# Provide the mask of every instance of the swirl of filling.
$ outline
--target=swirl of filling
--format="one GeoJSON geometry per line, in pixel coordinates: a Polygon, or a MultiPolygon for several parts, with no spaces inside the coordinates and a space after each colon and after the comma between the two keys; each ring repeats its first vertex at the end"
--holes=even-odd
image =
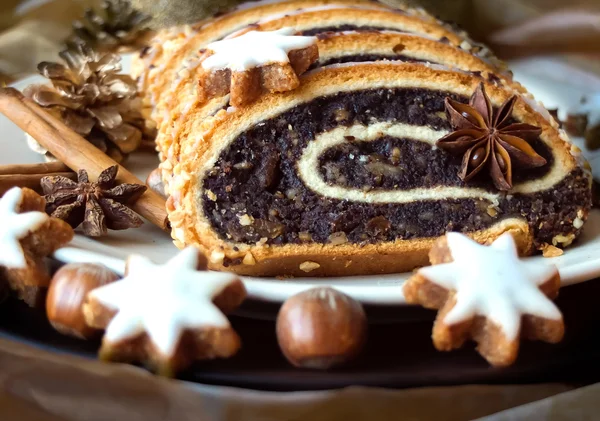
{"type": "Polygon", "coordinates": [[[395,240],[436,237],[450,231],[472,232],[485,229],[505,218],[518,217],[527,219],[538,245],[549,243],[558,235],[569,235],[577,229],[564,222],[579,219],[589,196],[589,182],[582,170],[577,167],[565,176],[563,167],[543,140],[538,138],[530,143],[549,163],[538,169],[515,171],[514,188],[509,195],[498,192],[485,176],[466,184],[457,177],[460,159],[436,148],[435,142],[450,130],[444,111],[444,98],[450,97],[465,104],[469,98],[443,91],[414,87],[372,88],[323,96],[298,105],[273,118],[260,122],[241,133],[223,150],[202,181],[202,210],[214,230],[224,239],[239,243],[251,244],[262,241],[271,244],[315,243],[341,243],[364,244],[395,240]]]}

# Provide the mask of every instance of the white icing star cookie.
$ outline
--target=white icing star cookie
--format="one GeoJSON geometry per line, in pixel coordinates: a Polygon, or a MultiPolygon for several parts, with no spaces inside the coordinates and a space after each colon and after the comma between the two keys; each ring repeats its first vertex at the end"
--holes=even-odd
{"type": "Polygon", "coordinates": [[[275,63],[290,63],[288,54],[292,51],[307,48],[316,44],[318,38],[310,36],[295,36],[294,28],[284,28],[276,31],[251,31],[239,36],[211,43],[206,48],[214,53],[202,62],[202,68],[209,70],[215,70],[228,69],[239,72],[253,68],[275,63]]]}
{"type": "Polygon", "coordinates": [[[11,188],[0,200],[0,276],[20,298],[32,307],[42,306],[45,298],[45,291],[49,284],[51,278],[45,259],[56,250],[71,241],[74,235],[73,230],[66,222],[49,216],[44,212],[46,204],[45,199],[32,190],[25,188],[11,188]]]}
{"type": "Polygon", "coordinates": [[[207,99],[229,95],[230,109],[234,110],[255,101],[265,92],[278,93],[294,90],[300,85],[299,76],[308,70],[312,64],[318,60],[319,54],[316,37],[294,36],[295,30],[291,28],[285,28],[277,31],[267,32],[251,31],[209,44],[202,52],[198,60],[201,64],[198,74],[199,96],[207,99]]]}
{"type": "Polygon", "coordinates": [[[549,298],[557,295],[561,283],[556,266],[520,259],[513,237],[509,234],[502,235],[489,246],[482,246],[462,234],[448,233],[441,243],[433,247],[438,252],[447,253],[446,259],[452,262],[422,268],[403,286],[407,301],[427,307],[441,309],[435,324],[433,338],[437,349],[446,350],[458,348],[469,336],[479,343],[479,351],[494,365],[505,365],[513,363],[518,351],[518,341],[521,336],[553,342],[559,342],[565,332],[561,313],[549,298]]]}
{"type": "Polygon", "coordinates": [[[49,219],[48,215],[42,212],[35,211],[23,213],[19,213],[19,209],[23,196],[23,191],[19,188],[15,187],[6,192],[0,200],[0,265],[10,268],[25,268],[27,264],[24,252],[20,241],[28,235],[39,228],[49,219]]]}
{"type": "Polygon", "coordinates": [[[165,264],[159,266],[143,256],[131,256],[128,261],[127,274],[123,280],[101,287],[90,292],[84,310],[87,323],[93,327],[105,329],[101,353],[108,359],[150,362],[164,372],[177,371],[196,359],[229,356],[236,352],[239,347],[239,340],[222,311],[226,308],[230,310],[238,306],[245,297],[245,289],[236,274],[202,271],[198,271],[200,252],[195,248],[191,247],[184,250],[165,264]]]}

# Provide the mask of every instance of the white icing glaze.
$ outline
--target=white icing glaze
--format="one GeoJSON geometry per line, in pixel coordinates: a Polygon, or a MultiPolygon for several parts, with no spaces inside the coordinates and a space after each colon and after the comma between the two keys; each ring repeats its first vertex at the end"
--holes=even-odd
{"type": "Polygon", "coordinates": [[[540,291],[539,286],[551,279],[557,272],[556,266],[519,259],[513,236],[507,233],[502,235],[491,246],[482,246],[464,235],[456,233],[448,233],[447,237],[449,249],[454,260],[452,263],[436,265],[420,269],[419,273],[432,282],[449,290],[456,291],[456,304],[443,321],[451,326],[480,315],[499,325],[508,340],[515,340],[520,333],[521,317],[526,314],[559,321],[563,317],[555,304],[540,291]]]}
{"type": "Polygon", "coordinates": [[[122,280],[93,290],[89,295],[110,309],[118,310],[105,331],[105,341],[117,342],[133,338],[145,332],[156,347],[165,356],[173,355],[184,330],[207,327],[226,328],[230,322],[211,301],[238,277],[232,273],[197,271],[198,253],[195,248],[191,247],[182,251],[164,265],[158,265],[141,256],[131,256],[128,265],[128,275],[122,280]]]}
{"type": "Polygon", "coordinates": [[[0,200],[0,265],[10,268],[26,268],[26,261],[20,241],[30,233],[38,228],[48,220],[49,216],[41,212],[35,212],[17,213],[22,199],[22,189],[15,187],[5,193],[0,200]]]}
{"type": "Polygon", "coordinates": [[[202,62],[202,68],[209,70],[218,70],[228,68],[234,71],[244,71],[252,68],[274,63],[289,63],[288,53],[292,51],[306,48],[316,44],[317,37],[294,36],[295,30],[291,28],[284,28],[280,30],[260,32],[256,31],[250,31],[238,37],[215,42],[206,47],[214,53],[202,62]]]}

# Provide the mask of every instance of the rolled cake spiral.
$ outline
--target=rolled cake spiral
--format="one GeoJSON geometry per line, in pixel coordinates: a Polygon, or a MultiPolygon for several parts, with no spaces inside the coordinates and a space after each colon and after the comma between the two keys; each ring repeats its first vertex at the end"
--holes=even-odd
{"type": "MultiPolygon", "coordinates": [[[[348,32],[324,34],[317,40],[321,57],[312,67],[316,68],[333,64],[379,60],[388,60],[437,64],[466,71],[484,73],[486,77],[497,78],[495,67],[466,51],[451,45],[413,34],[372,32],[348,32]]],[[[157,122],[161,124],[157,142],[164,161],[163,167],[165,170],[163,175],[167,183],[174,164],[178,161],[179,145],[173,139],[181,128],[179,121],[185,118],[192,108],[200,106],[202,110],[195,118],[203,119],[215,114],[220,110],[228,107],[229,97],[214,98],[209,101],[204,101],[199,96],[196,88],[197,82],[194,76],[195,68],[175,82],[162,98],[160,103],[161,109],[169,110],[162,119],[158,118],[157,122]]],[[[517,90],[525,92],[521,86],[511,81],[511,85],[517,90]]]]}
{"type": "Polygon", "coordinates": [[[551,116],[499,65],[461,46],[463,37],[420,12],[393,12],[376,3],[296,1],[277,3],[260,3],[205,24],[170,54],[169,71],[150,84],[158,101],[153,114],[159,126],[158,144],[163,175],[170,196],[168,204],[173,236],[178,246],[197,245],[209,256],[211,268],[258,276],[296,275],[323,276],[403,272],[427,263],[427,254],[434,240],[451,230],[465,233],[485,244],[511,231],[522,254],[530,254],[548,244],[567,247],[579,234],[590,209],[590,175],[576,150],[551,116]],[[300,80],[300,86],[288,92],[263,94],[252,104],[231,108],[229,95],[205,96],[201,81],[202,52],[190,52],[226,35],[240,36],[250,21],[253,29],[270,30],[290,26],[300,33],[317,34],[320,58],[300,80]],[[538,127],[541,133],[527,142],[545,165],[534,168],[516,168],[509,191],[499,191],[491,179],[481,176],[467,181],[460,175],[463,157],[451,154],[436,144],[453,129],[446,113],[448,101],[465,104],[480,85],[484,86],[494,110],[514,96],[518,97],[506,121],[538,127]],[[370,8],[368,14],[357,6],[370,8]]]}

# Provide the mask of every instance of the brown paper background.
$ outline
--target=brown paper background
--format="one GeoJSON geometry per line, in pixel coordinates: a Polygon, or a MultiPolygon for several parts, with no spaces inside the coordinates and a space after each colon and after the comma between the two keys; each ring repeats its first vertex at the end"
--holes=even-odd
{"type": "MultiPolygon", "coordinates": [[[[600,386],[593,386],[565,394],[550,400],[539,400],[570,390],[574,386],[562,385],[508,386],[470,386],[393,391],[380,389],[350,388],[342,391],[281,394],[196,385],[156,378],[137,368],[118,365],[110,365],[42,351],[9,341],[0,340],[0,420],[38,421],[121,420],[133,421],[174,420],[303,420],[443,420],[447,421],[472,419],[531,402],[535,403],[494,416],[493,421],[535,419],[557,421],[572,419],[578,408],[593,408],[599,395],[600,386]]],[[[10,81],[35,72],[36,64],[43,60],[55,60],[63,39],[70,33],[70,24],[92,0],[0,0],[0,81],[10,81]]],[[[564,8],[567,4],[562,0],[422,0],[426,6],[445,18],[459,22],[481,38],[496,29],[514,26],[550,10],[564,8]]],[[[143,5],[156,6],[162,11],[161,19],[175,16],[168,15],[169,7],[186,12],[178,16],[189,15],[186,5],[199,0],[135,0],[143,5]]],[[[600,71],[597,61],[573,55],[565,58],[586,69],[600,71]]],[[[599,0],[569,0],[568,7],[595,10],[600,8],[599,0]]],[[[577,419],[592,419],[581,413],[577,419]]]]}
{"type": "Polygon", "coordinates": [[[373,388],[353,387],[339,391],[283,393],[250,391],[232,388],[189,384],[155,377],[138,368],[116,364],[108,364],[41,351],[28,346],[0,339],[0,419],[26,421],[98,421],[113,420],[136,421],[237,420],[252,421],[301,420],[314,421],[337,420],[367,421],[404,420],[432,420],[455,421],[478,418],[570,390],[571,386],[555,384],[530,386],[470,386],[427,388],[398,391],[373,388]]]}
{"type": "MultiPolygon", "coordinates": [[[[35,72],[35,67],[39,61],[55,59],[63,41],[69,34],[71,22],[82,14],[83,9],[90,4],[98,4],[100,0],[0,0],[0,81],[13,80],[35,72]]],[[[416,2],[421,3],[441,17],[458,22],[479,38],[485,38],[498,28],[514,26],[528,19],[552,10],[564,8],[597,11],[600,23],[600,0],[571,0],[567,3],[562,0],[421,0],[416,2]]],[[[156,14],[156,23],[178,22],[185,18],[189,20],[200,19],[202,11],[215,8],[205,4],[233,4],[239,0],[172,0],[168,1],[150,0],[132,0],[136,5],[156,14]]],[[[577,64],[600,72],[600,65],[577,59],[577,64]]],[[[393,4],[395,0],[383,0],[393,4]]]]}

